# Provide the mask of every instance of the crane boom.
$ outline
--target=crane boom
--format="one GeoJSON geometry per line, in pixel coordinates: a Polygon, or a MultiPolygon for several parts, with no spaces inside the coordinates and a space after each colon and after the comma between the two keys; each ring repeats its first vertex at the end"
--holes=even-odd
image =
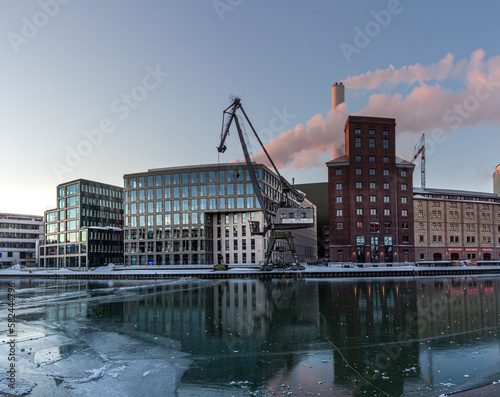
{"type": "Polygon", "coordinates": [[[412,163],[420,156],[421,179],[421,187],[425,189],[425,134],[424,132],[414,148],[412,158],[410,162],[412,163]]]}

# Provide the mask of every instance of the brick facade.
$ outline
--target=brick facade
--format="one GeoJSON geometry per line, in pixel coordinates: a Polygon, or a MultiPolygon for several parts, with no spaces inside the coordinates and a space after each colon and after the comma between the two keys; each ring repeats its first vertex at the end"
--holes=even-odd
{"type": "Polygon", "coordinates": [[[330,213],[330,260],[337,262],[377,263],[382,262],[414,262],[413,203],[413,185],[412,180],[414,165],[400,158],[395,155],[395,119],[357,116],[349,116],[345,125],[345,155],[328,162],[329,205],[330,213]]]}

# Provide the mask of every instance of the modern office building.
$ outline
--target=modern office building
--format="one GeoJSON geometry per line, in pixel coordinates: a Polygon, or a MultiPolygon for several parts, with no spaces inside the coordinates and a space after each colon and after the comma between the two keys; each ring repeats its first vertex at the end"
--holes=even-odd
{"type": "Polygon", "coordinates": [[[349,116],[345,124],[345,155],[327,162],[329,191],[330,235],[330,260],[337,262],[371,263],[386,262],[414,262],[413,203],[413,164],[400,158],[395,155],[395,135],[396,119],[358,116],[349,116]]]}
{"type": "Polygon", "coordinates": [[[53,268],[67,267],[85,270],[89,268],[107,265],[108,263],[123,264],[123,188],[98,182],[81,179],[57,185],[57,207],[45,212],[45,240],[40,249],[40,267],[53,268]]]}
{"type": "Polygon", "coordinates": [[[5,267],[18,264],[23,266],[36,265],[38,257],[38,247],[43,238],[43,216],[26,215],[6,213],[0,213],[0,267],[5,267]]]}
{"type": "MultiPolygon", "coordinates": [[[[124,175],[124,200],[125,216],[124,253],[126,265],[198,265],[222,263],[227,264],[257,264],[263,262],[265,251],[267,247],[267,239],[250,233],[249,221],[259,221],[262,226],[264,221],[245,163],[219,164],[153,169],[144,172],[124,175]]],[[[255,164],[256,177],[262,186],[263,194],[271,202],[278,202],[280,185],[278,177],[264,165],[255,164]]],[[[297,233],[295,242],[300,261],[316,260],[316,229],[304,229],[297,233]]]]}
{"type": "Polygon", "coordinates": [[[416,261],[422,261],[479,260],[484,261],[500,259],[500,198],[497,194],[443,189],[428,189],[414,188],[413,204],[414,208],[416,261]]]}

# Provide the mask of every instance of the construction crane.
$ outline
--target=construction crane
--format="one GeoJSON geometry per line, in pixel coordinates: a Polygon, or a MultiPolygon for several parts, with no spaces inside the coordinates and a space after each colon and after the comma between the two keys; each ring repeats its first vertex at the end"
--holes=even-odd
{"type": "Polygon", "coordinates": [[[425,133],[423,133],[413,150],[412,156],[411,163],[415,163],[414,162],[420,154],[421,181],[421,188],[425,189],[425,133]]]}
{"type": "Polygon", "coordinates": [[[236,126],[254,193],[257,199],[264,218],[264,224],[261,230],[259,221],[249,221],[251,235],[266,236],[269,232],[269,241],[264,260],[262,270],[272,270],[272,268],[289,268],[296,269],[301,267],[298,263],[298,257],[294,246],[292,230],[297,229],[314,227],[314,209],[310,207],[301,207],[297,204],[304,201],[305,195],[296,190],[279,172],[270,156],[256,132],[242,106],[240,98],[231,96],[232,104],[223,111],[223,122],[219,146],[217,147],[218,153],[224,153],[227,148],[225,144],[233,121],[236,126]],[[250,155],[241,123],[242,119],[236,113],[240,110],[268,159],[278,177],[279,183],[278,191],[279,196],[277,201],[263,192],[263,183],[259,183],[250,155]],[[285,263],[284,258],[286,252],[290,252],[294,259],[292,263],[285,263]],[[272,261],[273,253],[278,253],[282,256],[280,261],[272,261]]]}

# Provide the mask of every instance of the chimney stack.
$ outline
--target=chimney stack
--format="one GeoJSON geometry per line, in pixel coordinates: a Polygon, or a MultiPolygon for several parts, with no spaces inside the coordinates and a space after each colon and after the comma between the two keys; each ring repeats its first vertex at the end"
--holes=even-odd
{"type": "Polygon", "coordinates": [[[338,105],[345,102],[345,88],[342,82],[335,82],[332,88],[332,109],[336,108],[338,105]]]}

